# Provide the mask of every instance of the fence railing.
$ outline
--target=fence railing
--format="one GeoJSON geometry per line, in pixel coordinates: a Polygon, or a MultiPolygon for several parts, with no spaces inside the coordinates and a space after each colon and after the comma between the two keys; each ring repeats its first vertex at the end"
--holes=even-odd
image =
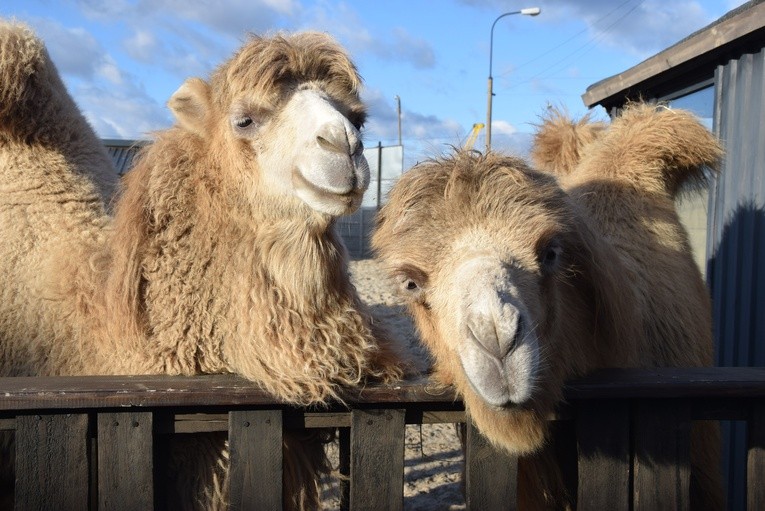
{"type": "MultiPolygon", "coordinates": [[[[157,436],[227,430],[230,448],[231,506],[237,509],[279,509],[282,501],[282,434],[286,428],[340,427],[340,469],[347,474],[341,506],[350,509],[403,510],[404,430],[406,424],[465,422],[464,408],[451,391],[422,380],[370,387],[345,393],[346,404],[317,409],[297,408],[278,402],[246,381],[228,374],[197,377],[144,376],[91,377],[0,378],[0,429],[16,432],[16,510],[151,509],[155,506],[155,465],[157,461],[157,436]]],[[[693,420],[740,420],[748,423],[748,445],[746,499],[748,510],[765,510],[765,368],[716,368],[702,369],[605,370],[567,385],[566,402],[551,420],[572,430],[575,438],[574,494],[578,510],[624,510],[689,509],[689,423],[693,420]],[[645,463],[660,453],[662,464],[645,463]]],[[[495,450],[468,424],[465,460],[465,501],[468,509],[515,509],[518,459],[495,450]]]]}

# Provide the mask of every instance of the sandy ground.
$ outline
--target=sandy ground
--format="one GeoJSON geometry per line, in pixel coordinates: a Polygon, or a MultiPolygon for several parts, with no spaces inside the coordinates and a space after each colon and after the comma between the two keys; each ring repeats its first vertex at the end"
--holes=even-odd
{"type": "MultiPolygon", "coordinates": [[[[463,496],[460,489],[460,475],[463,465],[463,459],[454,425],[449,424],[406,425],[404,484],[404,509],[412,511],[451,510],[465,509],[463,496]]],[[[372,259],[351,260],[350,267],[352,279],[363,301],[368,304],[372,312],[418,361],[418,368],[427,368],[427,355],[420,346],[415,329],[402,304],[395,294],[392,286],[377,262],[372,259]]],[[[330,510],[340,509],[336,480],[328,479],[325,484],[323,496],[323,509],[330,510]]],[[[337,446],[333,443],[329,448],[330,459],[337,463],[337,446]]]]}

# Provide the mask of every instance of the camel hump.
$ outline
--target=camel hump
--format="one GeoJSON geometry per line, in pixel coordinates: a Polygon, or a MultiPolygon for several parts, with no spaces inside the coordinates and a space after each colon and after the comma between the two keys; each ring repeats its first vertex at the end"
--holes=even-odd
{"type": "Polygon", "coordinates": [[[33,32],[29,27],[24,24],[0,19],[0,115],[3,120],[7,118],[13,106],[28,101],[30,94],[34,91],[28,86],[30,78],[44,68],[47,58],[47,54],[44,44],[33,32]]]}
{"type": "Polygon", "coordinates": [[[659,181],[671,196],[675,197],[681,189],[694,186],[699,187],[704,186],[713,172],[718,171],[723,152],[722,146],[717,139],[698,117],[689,111],[642,103],[628,104],[622,114],[613,121],[606,137],[614,152],[623,161],[642,162],[641,165],[628,164],[632,172],[638,167],[652,181],[659,181]]]}
{"type": "Polygon", "coordinates": [[[535,168],[557,175],[566,175],[572,172],[579,162],[587,146],[598,139],[607,127],[606,123],[600,122],[592,122],[589,113],[576,122],[565,110],[552,107],[541,117],[541,123],[537,124],[537,130],[534,136],[533,146],[531,152],[531,158],[535,168]]]}

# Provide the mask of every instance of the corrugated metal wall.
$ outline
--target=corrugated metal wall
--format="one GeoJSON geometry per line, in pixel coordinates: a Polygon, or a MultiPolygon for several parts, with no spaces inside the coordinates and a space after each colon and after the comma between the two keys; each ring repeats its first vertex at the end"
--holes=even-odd
{"type": "Polygon", "coordinates": [[[717,342],[717,364],[725,366],[765,365],[765,81],[765,49],[756,54],[748,54],[719,67],[716,72],[716,113],[715,132],[727,148],[721,176],[710,189],[708,253],[710,257],[707,275],[714,302],[715,335],[717,342]]]}
{"type": "MultiPolygon", "coordinates": [[[[727,147],[721,175],[710,189],[707,281],[712,292],[717,364],[723,366],[765,366],[765,49],[755,54],[746,54],[716,68],[715,132],[727,147]]],[[[731,493],[744,495],[746,460],[746,424],[733,422],[722,426],[726,441],[723,454],[724,470],[731,493]]],[[[732,510],[745,509],[746,502],[731,499],[728,508],[732,510]]]]}
{"type": "Polygon", "coordinates": [[[131,140],[125,140],[105,139],[103,141],[118,173],[122,177],[132,166],[133,159],[137,154],[141,147],[145,146],[149,142],[140,140],[135,141],[131,140]]]}

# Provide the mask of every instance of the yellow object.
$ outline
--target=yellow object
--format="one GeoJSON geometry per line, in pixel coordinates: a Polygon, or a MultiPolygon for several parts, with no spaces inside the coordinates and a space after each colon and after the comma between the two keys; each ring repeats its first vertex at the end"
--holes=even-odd
{"type": "Polygon", "coordinates": [[[471,132],[467,138],[464,147],[467,150],[472,149],[479,132],[486,126],[482,123],[474,123],[471,132]]]}

